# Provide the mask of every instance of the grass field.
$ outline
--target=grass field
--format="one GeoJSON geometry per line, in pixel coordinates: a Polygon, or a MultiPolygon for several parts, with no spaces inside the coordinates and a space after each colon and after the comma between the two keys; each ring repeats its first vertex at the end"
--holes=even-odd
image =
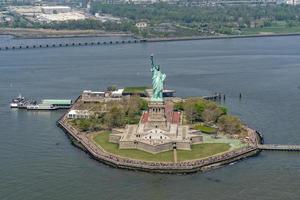
{"type": "Polygon", "coordinates": [[[200,124],[198,124],[193,127],[193,128],[202,132],[210,134],[215,133],[216,133],[216,129],[211,127],[200,124]]]}
{"type": "Polygon", "coordinates": [[[263,34],[265,33],[272,34],[270,33],[277,34],[296,33],[300,33],[300,26],[291,27],[283,26],[270,26],[272,27],[255,28],[246,28],[241,30],[242,32],[242,34],[263,34]]]}
{"type": "MultiPolygon", "coordinates": [[[[173,162],[173,152],[171,151],[164,152],[156,154],[153,154],[139,150],[131,149],[123,149],[121,151],[118,147],[118,144],[110,143],[109,140],[109,132],[102,132],[94,137],[94,141],[104,149],[105,151],[124,157],[149,161],[169,162],[173,162]]],[[[226,151],[230,149],[230,145],[225,143],[211,143],[209,144],[198,144],[192,146],[192,151],[178,150],[177,155],[178,161],[181,161],[193,159],[197,159],[207,157],[226,151]]]]}
{"type": "Polygon", "coordinates": [[[208,157],[213,155],[216,154],[227,151],[230,149],[230,145],[225,143],[207,143],[205,144],[200,144],[192,145],[192,151],[181,150],[177,150],[177,153],[178,161],[182,161],[196,159],[208,157]]]}
{"type": "Polygon", "coordinates": [[[125,87],[123,92],[126,93],[140,94],[144,94],[146,89],[149,87],[125,87]]]}

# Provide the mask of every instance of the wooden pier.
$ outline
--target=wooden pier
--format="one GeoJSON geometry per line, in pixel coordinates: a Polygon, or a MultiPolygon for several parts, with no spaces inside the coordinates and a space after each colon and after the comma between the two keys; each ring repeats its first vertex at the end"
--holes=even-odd
{"type": "Polygon", "coordinates": [[[207,100],[211,100],[215,101],[223,99],[222,98],[222,94],[220,93],[215,93],[214,95],[208,96],[203,96],[202,98],[207,100]]]}
{"type": "Polygon", "coordinates": [[[257,146],[260,150],[281,151],[300,151],[300,145],[288,145],[272,144],[262,144],[257,146]]]}

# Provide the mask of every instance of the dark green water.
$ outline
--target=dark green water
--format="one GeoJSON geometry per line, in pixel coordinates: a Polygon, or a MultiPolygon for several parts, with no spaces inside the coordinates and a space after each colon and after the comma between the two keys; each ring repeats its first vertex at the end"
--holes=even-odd
{"type": "MultiPolygon", "coordinates": [[[[167,75],[167,88],[177,89],[177,96],[187,96],[206,95],[218,91],[226,93],[226,104],[233,114],[240,116],[248,125],[259,130],[264,134],[266,143],[300,144],[300,37],[280,37],[276,38],[260,38],[196,41],[105,46],[0,51],[0,200],[70,199],[74,200],[89,199],[162,199],[247,200],[283,200],[300,198],[300,153],[288,152],[263,152],[259,156],[247,159],[232,165],[204,173],[197,173],[189,175],[163,175],[114,169],[90,159],[88,155],[71,145],[62,131],[54,125],[63,112],[31,112],[11,110],[8,106],[9,101],[20,93],[25,96],[38,99],[45,98],[76,98],[83,89],[101,90],[111,83],[119,86],[150,85],[149,55],[154,52],[156,61],[161,64],[163,70],[167,75]],[[240,91],[243,96],[241,101],[237,98],[240,91]]],[[[2,37],[0,43],[9,43],[8,38],[2,37]]]]}

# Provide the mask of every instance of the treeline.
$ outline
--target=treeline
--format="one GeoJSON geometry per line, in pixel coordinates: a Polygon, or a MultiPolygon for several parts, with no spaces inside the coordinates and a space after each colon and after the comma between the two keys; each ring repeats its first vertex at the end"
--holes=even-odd
{"type": "Polygon", "coordinates": [[[126,32],[133,32],[133,33],[137,31],[136,27],[131,23],[127,22],[120,23],[112,22],[102,22],[98,20],[91,19],[87,19],[85,20],[70,21],[62,22],[54,22],[46,24],[42,24],[39,26],[43,28],[58,29],[67,29],[72,30],[79,29],[83,29],[88,30],[86,29],[102,30],[107,31],[126,32]]]}
{"type": "Polygon", "coordinates": [[[226,6],[195,7],[188,7],[173,5],[162,3],[153,4],[145,6],[144,5],[122,4],[117,5],[105,4],[95,2],[92,7],[92,12],[95,13],[97,12],[106,13],[121,17],[125,17],[132,20],[139,20],[144,19],[152,21],[164,21],[162,22],[173,21],[187,23],[212,23],[210,22],[218,23],[238,21],[243,20],[246,22],[253,20],[264,18],[275,20],[299,20],[300,6],[294,6],[282,4],[283,5],[264,5],[250,6],[246,5],[226,6]]]}
{"type": "Polygon", "coordinates": [[[120,32],[137,33],[138,31],[134,24],[124,21],[123,23],[109,22],[102,22],[98,20],[91,19],[71,21],[57,22],[46,23],[30,22],[27,20],[18,16],[15,16],[13,22],[9,22],[0,24],[0,27],[24,28],[43,28],[47,29],[66,30],[101,30],[111,32],[120,32]]]}
{"type": "Polygon", "coordinates": [[[276,22],[284,22],[287,27],[296,26],[300,26],[300,20],[299,16],[300,10],[300,6],[293,6],[284,4],[280,5],[259,5],[253,6],[247,5],[198,7],[190,7],[174,5],[171,5],[164,3],[151,4],[146,6],[129,4],[116,5],[104,4],[95,2],[92,7],[92,12],[94,13],[98,12],[112,15],[120,17],[134,23],[140,21],[144,21],[148,22],[150,28],[142,30],[145,35],[156,35],[161,33],[155,33],[155,28],[167,23],[171,24],[174,27],[170,29],[174,31],[175,36],[181,33],[184,35],[197,35],[236,34],[242,34],[244,28],[258,28],[276,26],[276,22]]]}
{"type": "Polygon", "coordinates": [[[31,22],[20,16],[14,16],[14,21],[0,24],[0,27],[44,28],[49,29],[92,29],[101,30],[109,32],[122,32],[133,33],[140,36],[147,37],[159,37],[202,36],[218,35],[223,34],[228,35],[251,34],[256,34],[265,30],[257,30],[255,33],[255,28],[259,29],[270,27],[280,27],[277,33],[283,32],[286,33],[300,31],[300,6],[283,5],[261,5],[251,6],[247,5],[198,7],[189,7],[185,6],[171,5],[164,3],[158,3],[149,5],[119,4],[105,4],[98,2],[93,2],[91,9],[92,13],[110,14],[121,18],[121,21],[117,22],[108,21],[104,22],[94,19],[90,19],[74,21],[58,22],[47,23],[31,22]],[[146,21],[148,25],[147,28],[138,29],[135,25],[141,21],[146,21]]]}

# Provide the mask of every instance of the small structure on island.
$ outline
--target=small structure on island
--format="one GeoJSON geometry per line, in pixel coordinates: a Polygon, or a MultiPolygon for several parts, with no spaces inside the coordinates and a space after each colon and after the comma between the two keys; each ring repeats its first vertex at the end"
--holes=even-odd
{"type": "Polygon", "coordinates": [[[87,110],[79,110],[71,109],[67,114],[67,118],[70,119],[89,119],[91,115],[91,112],[87,110]]]}
{"type": "Polygon", "coordinates": [[[147,28],[148,26],[147,22],[143,21],[136,23],[136,25],[135,26],[140,29],[147,28]]]}
{"type": "Polygon", "coordinates": [[[157,153],[174,149],[191,150],[191,145],[202,142],[202,137],[199,131],[190,129],[190,126],[181,124],[181,112],[173,111],[173,103],[164,100],[163,95],[164,83],[166,76],[161,70],[159,65],[155,64],[152,55],[150,59],[151,61],[152,83],[152,94],[151,99],[148,104],[148,110],[142,114],[139,124],[133,125],[128,125],[123,129],[113,129],[109,139],[110,142],[119,144],[119,149],[137,149],[153,153],[157,153]]]}

